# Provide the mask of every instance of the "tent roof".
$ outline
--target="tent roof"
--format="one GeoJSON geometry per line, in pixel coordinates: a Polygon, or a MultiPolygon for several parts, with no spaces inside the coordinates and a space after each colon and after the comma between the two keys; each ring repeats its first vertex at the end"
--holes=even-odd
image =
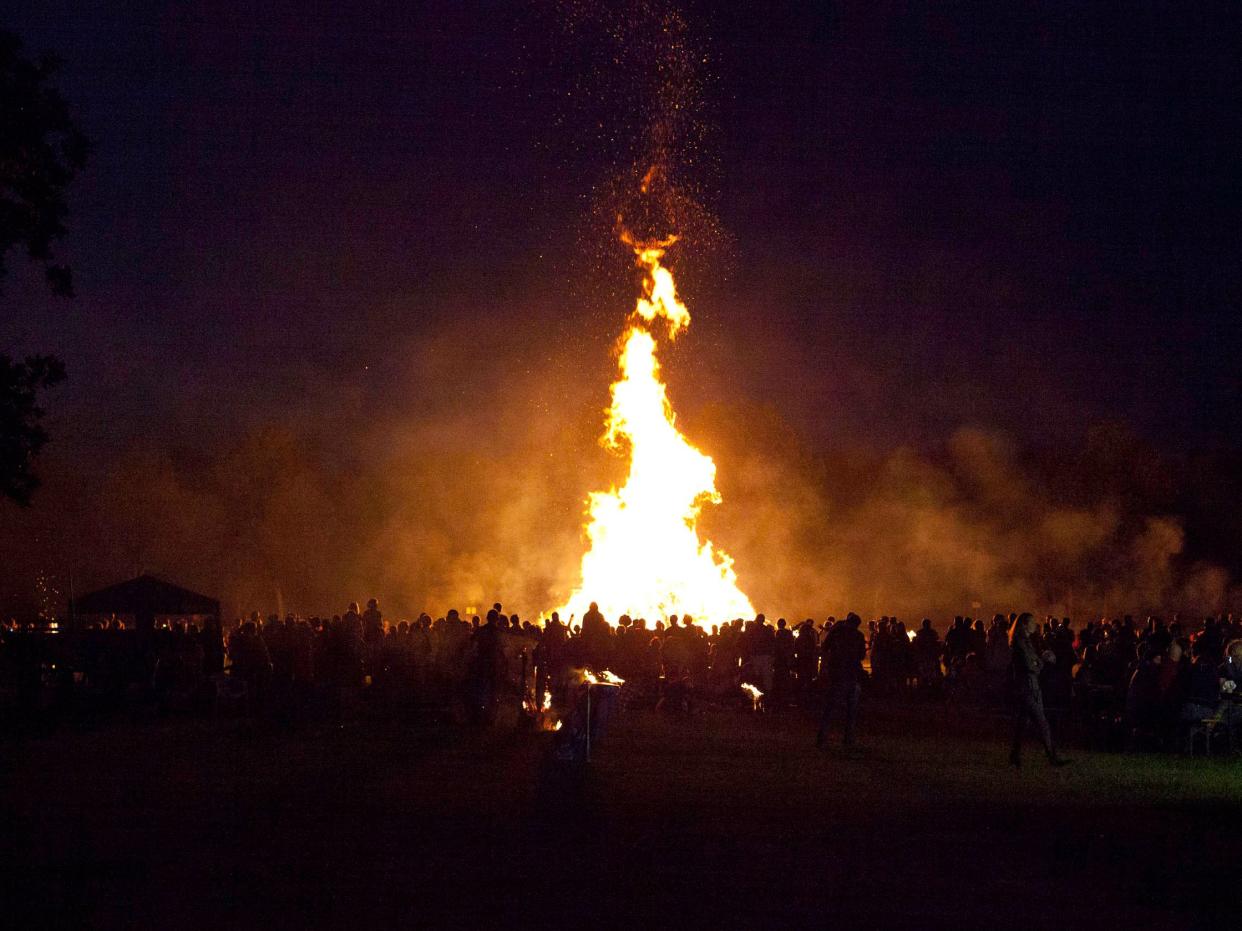
{"type": "Polygon", "coordinates": [[[145,574],[137,578],[119,583],[75,598],[73,602],[75,612],[83,614],[180,615],[220,615],[220,602],[150,575],[145,574]]]}

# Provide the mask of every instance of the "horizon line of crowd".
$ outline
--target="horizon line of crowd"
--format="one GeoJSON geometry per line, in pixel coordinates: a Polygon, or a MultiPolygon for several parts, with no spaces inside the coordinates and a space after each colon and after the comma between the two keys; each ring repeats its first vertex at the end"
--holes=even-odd
{"type": "MultiPolygon", "coordinates": [[[[857,615],[771,624],[764,615],[704,626],[674,614],[653,623],[623,615],[613,625],[592,605],[578,624],[566,623],[554,612],[541,627],[495,605],[483,616],[464,617],[456,610],[390,623],[374,598],[329,618],[253,614],[224,630],[215,617],[200,622],[171,620],[143,632],[115,617],[90,621],[52,648],[29,628],[0,623],[0,696],[19,708],[40,704],[40,689],[67,691],[108,706],[136,690],[169,709],[236,704],[250,711],[326,704],[345,691],[364,693],[381,709],[454,708],[467,720],[492,721],[503,706],[564,706],[571,669],[610,670],[626,681],[631,699],[685,712],[698,702],[741,701],[743,682],[760,691],[766,711],[817,705],[835,681],[848,678],[878,697],[939,699],[982,708],[1002,706],[1013,689],[1015,622],[1025,614],[994,615],[991,622],[957,615],[942,636],[926,617],[915,630],[890,615],[870,620],[854,642],[843,631],[862,624],[857,615]]],[[[1194,722],[1217,720],[1225,731],[1242,728],[1242,636],[1242,626],[1229,614],[1193,623],[1150,616],[1141,624],[1128,615],[1074,627],[1069,618],[1048,617],[1030,630],[1043,702],[1052,718],[1071,716],[1124,731],[1126,745],[1172,746],[1194,722]]]]}

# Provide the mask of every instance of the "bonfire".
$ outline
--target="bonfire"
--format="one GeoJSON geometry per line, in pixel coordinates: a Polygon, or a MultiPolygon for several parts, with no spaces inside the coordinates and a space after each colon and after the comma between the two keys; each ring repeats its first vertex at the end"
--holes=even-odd
{"type": "Polygon", "coordinates": [[[691,615],[699,625],[755,615],[751,602],[739,587],[732,559],[698,532],[697,521],[703,506],[721,502],[716,487],[716,466],[712,458],[693,446],[679,430],[657,362],[658,336],[673,340],[689,326],[690,313],[678,294],[672,272],[662,262],[677,236],[655,241],[639,241],[622,229],[621,240],[632,249],[637,265],[644,271],[642,291],[619,342],[619,379],[612,385],[603,443],[610,450],[629,457],[629,472],[623,486],[589,495],[585,533],[589,545],[581,561],[580,582],[559,613],[582,616],[590,602],[596,602],[606,619],[614,624],[623,613],[635,618],[662,619],[672,614],[691,615]]]}

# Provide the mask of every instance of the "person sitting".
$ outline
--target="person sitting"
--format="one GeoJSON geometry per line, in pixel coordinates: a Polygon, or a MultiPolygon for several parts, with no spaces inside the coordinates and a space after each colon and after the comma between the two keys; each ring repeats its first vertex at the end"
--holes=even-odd
{"type": "Polygon", "coordinates": [[[1222,720],[1231,728],[1242,726],[1242,639],[1236,639],[1229,642],[1225,648],[1225,658],[1217,670],[1220,679],[1222,720]]]}
{"type": "Polygon", "coordinates": [[[1220,703],[1220,681],[1216,664],[1214,660],[1215,648],[1211,641],[1205,642],[1201,637],[1194,641],[1192,649],[1194,656],[1188,675],[1186,695],[1179,717],[1183,723],[1194,723],[1215,717],[1220,703]]]}

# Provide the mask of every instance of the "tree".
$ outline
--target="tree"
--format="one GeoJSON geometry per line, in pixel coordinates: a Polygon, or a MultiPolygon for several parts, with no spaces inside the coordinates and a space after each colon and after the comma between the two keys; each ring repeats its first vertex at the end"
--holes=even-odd
{"type": "MultiPolygon", "coordinates": [[[[6,258],[12,249],[23,249],[31,260],[41,266],[54,295],[73,297],[71,269],[55,260],[54,245],[66,235],[67,188],[86,162],[88,143],[71,119],[66,101],[51,83],[59,64],[51,55],[32,59],[25,58],[20,40],[11,33],[0,31],[0,281],[7,275],[6,258]]],[[[31,356],[20,362],[0,353],[0,494],[26,506],[39,482],[32,463],[49,437],[41,424],[44,412],[38,401],[39,393],[65,379],[64,363],[50,355],[31,356]]]]}
{"type": "Polygon", "coordinates": [[[51,356],[32,356],[21,362],[16,362],[0,354],[0,493],[24,506],[29,505],[33,492],[40,483],[32,468],[34,459],[49,438],[41,423],[44,411],[38,404],[38,391],[56,385],[66,377],[63,362],[51,356]]]}
{"type": "Polygon", "coordinates": [[[65,192],[77,173],[84,167],[88,149],[87,140],[72,122],[66,101],[51,83],[60,63],[49,55],[31,61],[22,56],[22,44],[15,35],[0,30],[0,279],[7,273],[5,258],[12,248],[24,248],[31,259],[42,265],[49,285],[55,294],[72,297],[73,288],[70,268],[55,261],[53,245],[67,233],[64,222],[68,214],[65,192]]]}

